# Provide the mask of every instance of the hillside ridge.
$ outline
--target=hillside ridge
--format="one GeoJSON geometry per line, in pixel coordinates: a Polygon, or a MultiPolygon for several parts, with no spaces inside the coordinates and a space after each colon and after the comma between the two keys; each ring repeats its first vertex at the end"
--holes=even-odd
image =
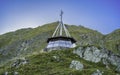
{"type": "MultiPolygon", "coordinates": [[[[46,39],[47,41],[47,38],[51,37],[58,23],[59,22],[55,22],[53,23],[45,24],[45,25],[34,28],[28,28],[22,29],[12,32],[7,33],[2,35],[0,35],[0,65],[2,66],[6,64],[12,60],[16,58],[27,57],[27,56],[31,56],[31,57],[37,54],[39,55],[46,46],[47,44],[46,39]]],[[[85,48],[82,49],[85,49],[90,46],[92,46],[96,47],[101,50],[101,48],[109,51],[118,56],[120,55],[120,29],[118,29],[109,34],[105,35],[104,35],[99,32],[95,30],[90,29],[83,26],[81,26],[69,25],[65,24],[71,35],[73,37],[77,40],[77,46],[81,46],[85,48]]],[[[31,60],[33,60],[32,58],[31,60]]]]}

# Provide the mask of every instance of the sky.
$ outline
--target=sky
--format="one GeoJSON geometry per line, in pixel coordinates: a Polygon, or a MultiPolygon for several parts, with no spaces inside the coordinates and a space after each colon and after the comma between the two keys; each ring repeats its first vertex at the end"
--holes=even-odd
{"type": "Polygon", "coordinates": [[[0,0],[0,35],[8,32],[18,30],[16,29],[27,28],[32,27],[33,28],[49,23],[55,22],[59,20],[60,18],[59,13],[60,15],[60,10],[62,9],[64,13],[63,16],[63,21],[65,24],[76,25],[82,25],[91,29],[96,30],[102,33],[103,34],[107,34],[115,30],[120,28],[120,0],[0,0]]]}

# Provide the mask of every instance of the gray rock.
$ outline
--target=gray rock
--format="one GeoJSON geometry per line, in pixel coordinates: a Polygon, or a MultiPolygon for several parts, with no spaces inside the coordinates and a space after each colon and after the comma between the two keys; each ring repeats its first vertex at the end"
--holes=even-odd
{"type": "Polygon", "coordinates": [[[53,56],[53,59],[57,60],[55,61],[60,61],[60,57],[58,56],[53,56]]]}
{"type": "Polygon", "coordinates": [[[83,58],[87,60],[91,60],[92,62],[96,62],[95,63],[100,61],[101,59],[100,54],[100,50],[98,50],[98,49],[94,47],[91,49],[89,47],[85,49],[87,50],[84,52],[84,57],[83,58]]]}
{"type": "Polygon", "coordinates": [[[85,48],[81,47],[76,50],[75,50],[72,52],[78,55],[82,58],[89,61],[96,62],[94,63],[100,62],[102,57],[106,57],[107,55],[105,53],[101,53],[103,52],[96,47],[92,46],[91,47],[87,47],[85,48]]]}
{"type": "Polygon", "coordinates": [[[104,73],[102,72],[101,71],[97,69],[94,73],[90,74],[93,75],[102,75],[104,73]]]}
{"type": "Polygon", "coordinates": [[[101,60],[103,63],[104,64],[107,66],[105,67],[109,69],[109,66],[107,65],[111,64],[118,67],[117,68],[116,70],[119,72],[120,72],[120,66],[119,68],[120,64],[120,56],[118,55],[116,55],[110,51],[103,48],[101,49],[96,48],[98,47],[92,46],[88,46],[84,47],[80,47],[72,52],[75,54],[76,54],[85,60],[90,61],[96,63],[100,62],[101,60]]]}
{"type": "Polygon", "coordinates": [[[73,53],[77,54],[78,55],[82,58],[83,56],[83,54],[85,50],[84,51],[82,47],[79,47],[79,48],[73,51],[73,53]]]}
{"type": "Polygon", "coordinates": [[[8,72],[5,72],[4,75],[8,75],[8,72]]]}
{"type": "Polygon", "coordinates": [[[84,68],[83,64],[78,61],[74,60],[73,60],[70,65],[70,68],[73,68],[77,70],[82,70],[84,68]]]}
{"type": "Polygon", "coordinates": [[[108,59],[102,59],[103,64],[108,65],[109,64],[107,60],[108,59]]]}
{"type": "Polygon", "coordinates": [[[14,75],[18,75],[18,71],[17,73],[15,70],[14,75]]]}
{"type": "Polygon", "coordinates": [[[18,59],[10,66],[12,67],[16,67],[16,68],[20,66],[20,65],[24,65],[28,63],[28,60],[27,59],[23,57],[24,58],[18,59]]]}
{"type": "Polygon", "coordinates": [[[111,68],[107,65],[109,65],[109,62],[107,61],[108,60],[103,58],[102,61],[105,66],[106,64],[106,68],[109,69],[111,68]]]}
{"type": "Polygon", "coordinates": [[[120,72],[120,64],[118,67],[117,65],[116,71],[120,72]]]}
{"type": "Polygon", "coordinates": [[[108,58],[107,58],[111,64],[116,66],[120,65],[120,56],[119,56],[112,54],[111,55],[110,54],[108,58]]]}
{"type": "Polygon", "coordinates": [[[23,64],[23,65],[28,63],[28,60],[24,57],[20,60],[22,60],[21,64],[23,64]]]}

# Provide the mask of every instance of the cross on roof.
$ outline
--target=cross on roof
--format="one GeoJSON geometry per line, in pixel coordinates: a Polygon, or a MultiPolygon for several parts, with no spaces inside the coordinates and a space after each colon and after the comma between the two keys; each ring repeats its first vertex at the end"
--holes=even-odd
{"type": "Polygon", "coordinates": [[[63,23],[62,19],[63,13],[63,11],[61,9],[60,18],[61,18],[58,25],[55,30],[52,36],[53,37],[61,36],[70,37],[70,33],[69,32],[63,23]]]}

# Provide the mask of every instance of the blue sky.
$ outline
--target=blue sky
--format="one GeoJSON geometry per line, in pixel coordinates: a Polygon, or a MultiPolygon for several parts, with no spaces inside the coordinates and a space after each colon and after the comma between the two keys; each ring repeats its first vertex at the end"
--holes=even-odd
{"type": "Polygon", "coordinates": [[[116,29],[120,28],[120,0],[0,0],[0,34],[2,34],[10,31],[14,31],[18,29],[24,28],[33,27],[33,28],[44,24],[54,22],[59,20],[59,16],[61,8],[64,12],[63,19],[64,23],[69,24],[78,25],[82,25],[89,28],[96,30],[104,34],[107,34],[115,30],[116,29]]]}

